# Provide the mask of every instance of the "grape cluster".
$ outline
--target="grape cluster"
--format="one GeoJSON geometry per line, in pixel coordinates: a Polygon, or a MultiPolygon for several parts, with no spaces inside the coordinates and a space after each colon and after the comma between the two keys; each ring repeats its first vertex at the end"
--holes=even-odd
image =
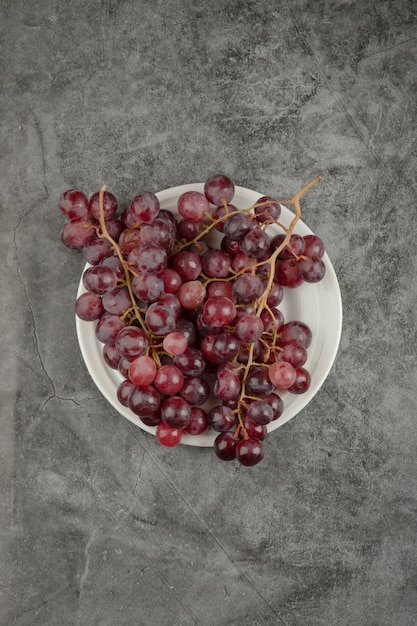
{"type": "Polygon", "coordinates": [[[315,235],[300,236],[292,232],[301,214],[300,198],[319,178],[313,181],[288,201],[294,208],[294,218],[288,228],[279,223],[281,204],[271,197],[263,196],[251,207],[240,209],[233,205],[235,187],[228,175],[216,174],[204,183],[204,192],[188,191],[178,197],[176,214],[161,207],[156,194],[146,191],[137,194],[119,216],[117,199],[104,186],[89,198],[83,192],[72,189],[62,193],[58,206],[67,219],[60,234],[63,245],[82,251],[88,264],[81,277],[85,290],[75,302],[76,315],[82,320],[94,322],[96,337],[103,345],[103,357],[108,366],[118,370],[123,378],[117,390],[118,400],[148,426],[154,427],[157,440],[163,445],[172,447],[180,443],[183,434],[200,435],[210,429],[216,433],[214,452],[222,461],[235,459],[249,467],[262,461],[268,424],[282,415],[284,407],[280,389],[296,394],[304,393],[310,386],[310,372],[304,367],[312,337],[310,328],[300,320],[285,321],[279,308],[286,288],[296,288],[304,282],[317,283],[325,274],[323,241],[315,235]],[[219,247],[213,247],[209,235],[214,228],[221,240],[219,247]]]}

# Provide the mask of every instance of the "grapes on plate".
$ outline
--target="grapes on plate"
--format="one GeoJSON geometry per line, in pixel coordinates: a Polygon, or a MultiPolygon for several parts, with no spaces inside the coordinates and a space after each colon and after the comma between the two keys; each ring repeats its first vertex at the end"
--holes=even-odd
{"type": "Polygon", "coordinates": [[[301,215],[299,199],[319,178],[311,182],[290,200],[295,215],[288,229],[280,225],[281,204],[270,196],[261,196],[254,206],[239,208],[235,200],[235,184],[226,174],[214,174],[206,180],[203,191],[187,191],[178,197],[175,213],[161,206],[157,193],[140,190],[119,215],[117,198],[103,187],[89,196],[74,188],[61,194],[58,206],[65,219],[61,234],[62,243],[69,248],[82,251],[87,262],[82,278],[83,291],[75,302],[75,314],[84,322],[93,323],[95,335],[102,347],[104,363],[122,377],[116,394],[121,407],[127,407],[141,424],[152,431],[161,445],[174,448],[186,437],[197,437],[212,432],[214,453],[220,460],[235,461],[250,468],[264,459],[266,438],[271,424],[284,414],[286,394],[304,394],[311,385],[311,373],[308,369],[308,349],[313,339],[311,329],[303,320],[285,320],[280,307],[287,291],[322,280],[326,271],[324,242],[316,235],[301,235],[293,231],[301,215]]]}

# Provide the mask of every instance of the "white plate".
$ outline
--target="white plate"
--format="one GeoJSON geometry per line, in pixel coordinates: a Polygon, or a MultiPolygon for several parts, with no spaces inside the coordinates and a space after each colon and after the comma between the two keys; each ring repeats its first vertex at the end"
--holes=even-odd
{"type": "MultiPolygon", "coordinates": [[[[295,289],[285,289],[284,299],[279,308],[283,312],[285,321],[299,320],[307,324],[312,330],[312,342],[308,350],[308,358],[305,366],[311,374],[311,385],[307,392],[300,395],[292,394],[286,391],[279,393],[284,402],[285,408],[282,416],[268,425],[269,432],[283,425],[299,413],[315,396],[324,382],[332,366],[339,346],[342,324],[342,307],[340,291],[335,271],[326,253],[323,258],[326,265],[326,275],[318,284],[305,284],[295,289]]],[[[155,427],[148,427],[129,409],[121,405],[117,398],[117,387],[123,379],[119,372],[108,367],[102,356],[102,345],[95,337],[95,323],[82,321],[76,316],[76,326],[79,344],[88,371],[100,391],[118,412],[133,423],[151,434],[155,434],[155,427]]],[[[157,193],[162,208],[176,211],[177,198],[183,193],[190,190],[203,191],[204,184],[196,183],[171,188],[157,193]]],[[[236,185],[232,203],[239,208],[246,208],[255,203],[263,194],[236,185]]],[[[203,447],[212,446],[218,433],[210,430],[200,436],[184,435],[181,443],[203,447]]],[[[294,213],[282,206],[280,221],[287,227],[294,213]]],[[[300,220],[294,232],[304,236],[313,232],[300,220]]],[[[85,290],[80,279],[77,297],[85,290]]]]}

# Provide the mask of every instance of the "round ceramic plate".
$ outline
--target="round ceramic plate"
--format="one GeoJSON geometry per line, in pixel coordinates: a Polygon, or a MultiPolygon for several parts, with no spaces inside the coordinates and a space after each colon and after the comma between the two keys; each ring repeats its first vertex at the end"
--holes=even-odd
{"type": "MultiPolygon", "coordinates": [[[[277,429],[299,413],[312,399],[317,393],[328,375],[337,353],[341,334],[342,320],[342,307],[340,291],[335,271],[326,253],[323,258],[326,265],[326,275],[318,284],[305,284],[295,289],[286,289],[283,300],[279,307],[283,314],[285,322],[299,320],[307,324],[312,329],[312,342],[308,350],[308,358],[305,366],[311,374],[311,385],[306,393],[298,395],[285,391],[279,393],[283,400],[285,408],[281,417],[267,426],[269,432],[277,429]]],[[[82,321],[76,316],[76,327],[80,349],[89,373],[100,391],[118,412],[133,423],[151,434],[155,434],[155,427],[146,426],[130,409],[122,406],[117,399],[117,387],[123,379],[119,372],[108,367],[103,358],[102,351],[103,345],[96,339],[94,323],[82,321]]],[[[176,212],[177,199],[183,193],[190,190],[203,191],[203,183],[195,183],[171,188],[157,193],[162,208],[176,212]]],[[[233,205],[239,208],[246,208],[254,204],[263,194],[236,185],[233,205]]],[[[218,432],[209,430],[198,436],[183,434],[182,443],[197,446],[212,446],[218,432]]],[[[282,206],[280,221],[287,227],[294,213],[282,206]]],[[[311,230],[300,220],[293,231],[301,235],[312,234],[311,230]]],[[[81,279],[77,296],[85,291],[81,279]]],[[[209,400],[206,409],[214,400],[209,400]]]]}

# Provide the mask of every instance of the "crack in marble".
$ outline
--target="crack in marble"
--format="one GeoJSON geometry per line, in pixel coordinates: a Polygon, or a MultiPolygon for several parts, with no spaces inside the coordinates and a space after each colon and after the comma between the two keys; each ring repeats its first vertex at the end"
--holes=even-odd
{"type": "MultiPolygon", "coordinates": [[[[246,581],[258,596],[272,612],[282,626],[287,626],[287,624],[277,612],[267,599],[262,594],[251,579],[236,562],[207,524],[192,506],[182,493],[176,486],[163,469],[155,457],[134,434],[135,438],[138,443],[156,466],[166,481],[177,495],[178,495],[200,524],[218,546],[232,565],[246,581]]],[[[130,529],[125,524],[124,520],[119,520],[120,526],[122,526],[130,533],[131,533],[130,529]]],[[[129,430],[133,431],[129,425],[129,430]]]]}
{"type": "Polygon", "coordinates": [[[255,593],[270,610],[277,619],[279,624],[283,626],[288,626],[268,600],[257,588],[255,584],[248,574],[241,568],[229,553],[219,539],[193,507],[191,504],[168,476],[154,456],[149,452],[150,457],[175,493],[179,496],[186,506],[192,513],[200,524],[213,540],[233,566],[246,581],[255,593]]]}
{"type": "Polygon", "coordinates": [[[417,39],[417,36],[413,36],[408,38],[390,46],[383,48],[362,57],[363,59],[367,59],[384,54],[384,53],[401,46],[414,40],[417,39]]]}
{"type": "Polygon", "coordinates": [[[79,591],[79,599],[77,619],[77,625],[80,626],[83,613],[84,592],[84,588],[88,577],[89,572],[90,560],[90,548],[94,541],[96,533],[96,529],[93,529],[90,537],[86,544],[84,552],[85,562],[84,566],[84,570],[80,578],[79,591]]]}
{"type": "MultiPolygon", "coordinates": [[[[116,513],[109,507],[103,494],[100,489],[91,483],[89,479],[90,488],[92,492],[100,501],[104,507],[115,521],[117,522],[117,528],[123,532],[132,542],[136,546],[143,551],[143,547],[142,544],[138,544],[135,533],[127,525],[124,520],[120,520],[116,513]]],[[[201,626],[201,624],[198,620],[197,617],[192,609],[184,600],[181,596],[175,593],[175,597],[177,601],[193,621],[196,626],[201,626]]],[[[164,577],[164,572],[160,571],[158,573],[160,582],[169,590],[170,594],[174,588],[164,577]]],[[[140,570],[142,574],[149,566],[146,566],[140,570]]],[[[76,625],[80,626],[80,622],[76,625]]],[[[146,555],[149,559],[151,558],[147,555],[146,555]]]]}
{"type": "Polygon", "coordinates": [[[32,308],[27,288],[22,276],[19,256],[18,245],[17,247],[16,237],[14,238],[15,244],[17,263],[17,274],[20,282],[22,286],[27,304],[33,330],[35,349],[36,353],[38,357],[41,368],[51,387],[53,391],[53,395],[52,397],[56,396],[56,392],[54,383],[52,377],[48,373],[43,362],[43,361],[39,346],[39,342],[34,312],[32,308]]]}
{"type": "Polygon", "coordinates": [[[42,179],[42,183],[45,190],[46,196],[45,200],[49,198],[49,191],[46,182],[46,163],[44,146],[44,142],[42,130],[39,122],[34,112],[33,108],[29,104],[29,109],[32,115],[34,123],[39,139],[42,161],[42,168],[43,174],[42,179]]]}

